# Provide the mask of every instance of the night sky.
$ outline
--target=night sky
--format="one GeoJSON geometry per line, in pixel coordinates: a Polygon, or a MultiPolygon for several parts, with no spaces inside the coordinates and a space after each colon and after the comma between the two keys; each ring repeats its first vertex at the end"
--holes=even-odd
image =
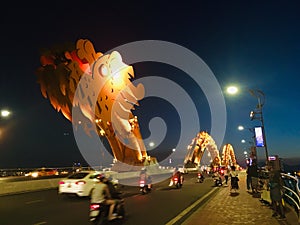
{"type": "MultiPolygon", "coordinates": [[[[235,96],[224,95],[226,106],[226,133],[223,142],[217,144],[220,150],[226,142],[232,144],[240,163],[244,160],[243,152],[249,148],[252,134],[247,130],[237,131],[238,124],[250,128],[259,124],[259,121],[250,121],[249,112],[254,109],[258,99],[250,95],[247,89],[258,89],[264,91],[265,99],[263,111],[269,155],[277,155],[286,160],[299,157],[300,115],[299,99],[300,69],[300,24],[299,3],[294,1],[205,1],[195,4],[184,1],[170,4],[154,3],[135,4],[129,1],[120,3],[106,3],[98,1],[95,3],[49,3],[49,5],[21,5],[13,4],[2,11],[0,15],[2,52],[1,57],[2,68],[0,78],[0,109],[8,109],[13,113],[9,118],[0,120],[0,168],[31,167],[51,167],[72,166],[73,161],[86,163],[75,141],[71,123],[60,113],[56,112],[47,99],[42,96],[35,72],[40,65],[39,58],[41,49],[68,42],[75,43],[80,38],[86,38],[92,41],[97,51],[104,52],[129,42],[145,40],[160,40],[175,43],[188,49],[198,55],[207,65],[215,76],[221,88],[225,92],[226,87],[233,84],[239,87],[239,93],[235,96]],[[240,143],[243,138],[247,143],[240,143]]],[[[163,76],[181,85],[191,97],[196,106],[202,130],[210,132],[210,109],[203,93],[184,72],[167,65],[147,62],[133,65],[137,78],[154,75],[163,76]]],[[[171,105],[161,99],[143,99],[135,113],[140,117],[143,137],[149,135],[147,125],[152,116],[158,116],[164,119],[168,129],[167,138],[154,151],[161,153],[160,158],[169,153],[159,149],[171,149],[176,145],[180,127],[179,116],[171,105]]],[[[263,148],[258,148],[258,158],[262,160],[265,156],[263,148]]],[[[189,143],[197,133],[190,134],[189,143]]]]}

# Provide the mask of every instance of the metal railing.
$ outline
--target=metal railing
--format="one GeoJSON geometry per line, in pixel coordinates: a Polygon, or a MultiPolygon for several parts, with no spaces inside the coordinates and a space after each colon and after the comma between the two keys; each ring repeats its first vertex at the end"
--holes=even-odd
{"type": "Polygon", "coordinates": [[[284,187],[284,201],[294,208],[295,211],[298,217],[298,223],[300,220],[300,214],[299,216],[300,208],[300,194],[299,185],[300,185],[298,177],[293,176],[289,174],[281,173],[284,184],[283,189],[284,187]]]}

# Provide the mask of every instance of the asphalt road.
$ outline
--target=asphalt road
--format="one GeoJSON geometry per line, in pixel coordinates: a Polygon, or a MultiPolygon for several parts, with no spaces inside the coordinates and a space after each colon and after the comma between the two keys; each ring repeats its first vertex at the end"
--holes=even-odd
{"type": "MultiPolygon", "coordinates": [[[[169,180],[166,180],[154,185],[153,191],[145,195],[140,195],[138,187],[130,186],[126,186],[119,188],[123,193],[125,200],[126,217],[121,224],[128,225],[161,225],[165,224],[178,215],[184,210],[200,198],[213,189],[218,189],[213,186],[213,182],[211,178],[207,178],[203,183],[196,183],[196,173],[185,174],[185,181],[183,187],[180,189],[168,186],[169,180]]],[[[89,225],[88,217],[89,211],[89,198],[65,197],[58,195],[57,189],[42,191],[4,196],[0,196],[0,224],[5,225],[89,225]]],[[[115,221],[110,224],[117,224],[115,221]]]]}

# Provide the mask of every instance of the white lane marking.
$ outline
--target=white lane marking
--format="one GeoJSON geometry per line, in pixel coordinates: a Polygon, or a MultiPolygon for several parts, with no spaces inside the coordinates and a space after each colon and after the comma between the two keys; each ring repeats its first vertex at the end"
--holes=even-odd
{"type": "Polygon", "coordinates": [[[43,200],[35,200],[31,201],[25,202],[25,204],[32,204],[36,203],[43,202],[43,200]]]}
{"type": "Polygon", "coordinates": [[[43,222],[45,221],[33,224],[34,225],[40,225],[47,224],[47,222],[43,222]]]}
{"type": "Polygon", "coordinates": [[[171,220],[167,223],[164,225],[172,225],[174,224],[184,216],[190,211],[198,204],[201,202],[207,197],[215,191],[217,189],[212,189],[212,190],[203,196],[187,208],[171,220]]]}

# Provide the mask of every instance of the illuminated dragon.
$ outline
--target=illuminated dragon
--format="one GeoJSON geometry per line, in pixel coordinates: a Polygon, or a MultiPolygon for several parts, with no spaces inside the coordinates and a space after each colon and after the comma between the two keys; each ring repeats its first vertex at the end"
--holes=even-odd
{"type": "Polygon", "coordinates": [[[151,158],[147,154],[141,135],[137,117],[133,115],[132,110],[144,96],[144,88],[142,84],[134,86],[131,81],[134,77],[134,72],[132,66],[129,66],[124,63],[120,54],[116,51],[106,54],[96,52],[92,43],[86,39],[78,39],[76,46],[70,45],[66,45],[50,50],[43,52],[40,58],[41,65],[36,72],[38,81],[43,96],[48,99],[53,107],[59,112],[59,111],[76,126],[82,126],[88,135],[93,129],[91,124],[95,124],[97,134],[106,137],[110,145],[114,158],[117,160],[130,165],[142,165],[145,160],[151,158]],[[83,118],[75,122],[72,118],[72,108],[80,111],[83,118]]]}
{"type": "Polygon", "coordinates": [[[222,155],[222,159],[220,156],[219,151],[215,142],[211,136],[206,132],[202,131],[197,134],[195,138],[193,138],[189,146],[188,144],[187,153],[184,161],[185,165],[192,164],[199,166],[203,155],[206,149],[209,153],[211,158],[211,166],[214,167],[224,166],[227,167],[233,165],[238,166],[236,160],[233,148],[230,144],[226,144],[223,148],[222,155]]]}

